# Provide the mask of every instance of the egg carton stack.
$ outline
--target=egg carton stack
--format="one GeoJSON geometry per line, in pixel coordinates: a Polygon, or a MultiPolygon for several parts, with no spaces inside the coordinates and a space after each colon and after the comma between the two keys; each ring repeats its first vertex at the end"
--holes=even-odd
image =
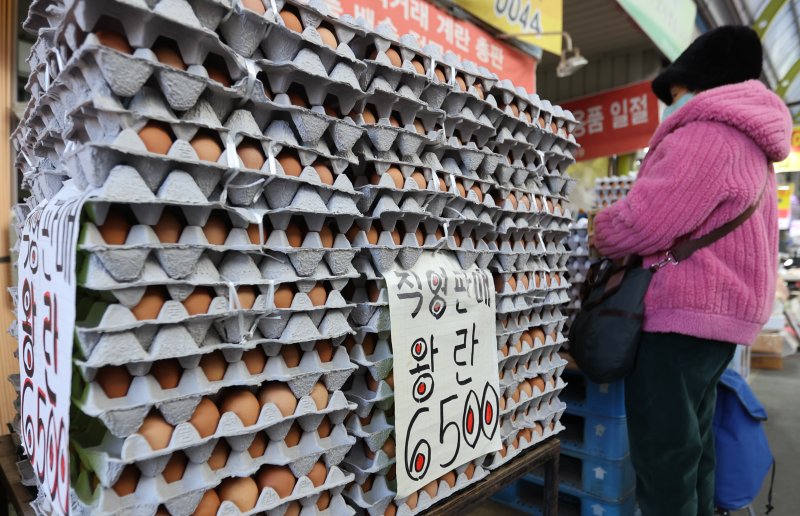
{"type": "Polygon", "coordinates": [[[619,176],[600,178],[595,180],[594,200],[595,208],[604,208],[625,197],[631,189],[636,178],[636,173],[632,172],[625,176],[619,176]]]}
{"type": "Polygon", "coordinates": [[[247,514],[266,511],[276,514],[351,514],[341,493],[354,476],[338,467],[355,441],[343,424],[354,407],[340,389],[356,369],[340,341],[353,332],[347,319],[354,308],[341,293],[359,274],[351,262],[358,251],[343,234],[360,215],[351,169],[358,161],[350,149],[364,131],[347,114],[363,94],[356,79],[367,68],[346,47],[321,38],[323,23],[334,41],[347,41],[362,29],[290,3],[252,1],[182,1],[41,0],[34,2],[25,28],[39,33],[30,58],[32,99],[14,139],[19,167],[32,194],[22,212],[55,195],[67,178],[92,195],[83,212],[78,249],[78,299],[74,361],[75,371],[71,430],[73,510],[77,513],[247,514]],[[301,35],[290,22],[307,27],[301,35]]]}
{"type": "Polygon", "coordinates": [[[563,430],[560,420],[566,405],[557,398],[566,383],[560,378],[566,363],[557,353],[566,340],[563,333],[565,318],[562,308],[568,300],[569,284],[565,275],[568,254],[564,243],[572,215],[566,207],[568,194],[575,185],[565,172],[574,161],[573,154],[578,147],[572,134],[576,122],[572,114],[505,81],[500,81],[487,91],[503,114],[494,124],[498,130],[489,142],[490,148],[502,157],[494,175],[498,183],[493,195],[500,210],[494,221],[496,229],[492,235],[496,251],[489,266],[495,277],[498,316],[497,327],[501,399],[501,433],[503,448],[487,461],[492,469],[507,462],[524,450],[563,430]]]}
{"type": "Polygon", "coordinates": [[[588,218],[584,217],[580,217],[572,224],[567,243],[570,254],[567,264],[568,274],[568,279],[571,285],[569,296],[570,301],[566,308],[567,322],[565,326],[567,333],[581,307],[580,298],[580,290],[585,281],[591,262],[591,258],[588,240],[588,218]]]}

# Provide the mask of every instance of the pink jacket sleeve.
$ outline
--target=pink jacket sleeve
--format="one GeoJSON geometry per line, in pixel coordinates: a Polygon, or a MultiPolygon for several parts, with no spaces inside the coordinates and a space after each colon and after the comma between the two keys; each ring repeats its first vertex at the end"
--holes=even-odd
{"type": "Polygon", "coordinates": [[[730,146],[724,137],[724,129],[718,124],[710,122],[695,122],[678,129],[664,138],[644,163],[640,174],[628,196],[599,213],[594,222],[595,246],[602,254],[611,258],[618,258],[633,254],[645,256],[668,250],[678,238],[697,229],[725,198],[725,188],[720,178],[730,167],[731,155],[730,146]]]}

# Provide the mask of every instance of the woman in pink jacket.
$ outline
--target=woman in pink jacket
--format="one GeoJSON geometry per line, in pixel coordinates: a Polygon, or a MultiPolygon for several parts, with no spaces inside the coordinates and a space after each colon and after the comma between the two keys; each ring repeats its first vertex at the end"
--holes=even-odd
{"type": "Polygon", "coordinates": [[[734,353],[735,344],[751,344],[771,313],[776,280],[778,233],[776,210],[776,182],[771,163],[785,158],[789,153],[792,121],[784,102],[757,80],[761,74],[762,50],[757,34],[749,28],[729,26],[703,34],[653,82],[653,91],[668,105],[663,122],[654,135],[635,184],[627,198],[602,211],[595,220],[594,244],[601,253],[612,258],[641,254],[646,267],[663,259],[666,250],[682,239],[700,237],[736,218],[758,199],[766,181],[766,189],[757,211],[740,227],[716,243],[695,253],[688,260],[655,272],[645,300],[645,321],[635,369],[626,381],[626,399],[631,456],[637,475],[637,496],[644,515],[713,515],[715,453],[712,428],[717,382],[734,353]]]}

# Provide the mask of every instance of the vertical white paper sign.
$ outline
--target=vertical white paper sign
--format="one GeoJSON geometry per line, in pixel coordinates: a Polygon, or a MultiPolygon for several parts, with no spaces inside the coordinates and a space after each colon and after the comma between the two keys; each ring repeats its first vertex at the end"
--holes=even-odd
{"type": "Polygon", "coordinates": [[[497,352],[495,328],[496,307],[492,276],[488,271],[473,267],[464,271],[455,258],[445,253],[425,252],[412,269],[391,271],[385,275],[389,294],[395,401],[395,419],[398,498],[403,498],[457,467],[483,455],[500,449],[497,352]]]}
{"type": "Polygon", "coordinates": [[[83,202],[82,193],[67,185],[47,202],[39,205],[26,219],[20,242],[18,265],[19,278],[17,311],[20,378],[20,404],[22,445],[31,462],[40,488],[40,492],[51,504],[53,514],[69,514],[69,415],[71,387],[72,351],[75,318],[76,252],[80,212],[83,202]]]}

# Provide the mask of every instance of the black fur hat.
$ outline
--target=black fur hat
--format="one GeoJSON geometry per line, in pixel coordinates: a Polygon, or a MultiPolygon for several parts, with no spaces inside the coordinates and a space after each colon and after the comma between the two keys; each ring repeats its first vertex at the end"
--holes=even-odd
{"type": "Polygon", "coordinates": [[[762,45],[756,32],[748,26],[723,26],[701,35],[669,66],[660,73],[652,83],[652,88],[657,97],[668,105],[673,103],[669,88],[673,85],[682,85],[694,91],[712,88],[759,78],[762,68],[762,45]]]}

